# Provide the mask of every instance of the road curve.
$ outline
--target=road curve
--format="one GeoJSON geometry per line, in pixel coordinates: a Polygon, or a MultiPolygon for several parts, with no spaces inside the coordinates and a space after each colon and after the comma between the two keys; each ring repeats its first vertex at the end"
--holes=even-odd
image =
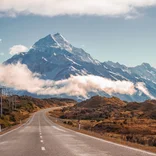
{"type": "Polygon", "coordinates": [[[113,143],[100,139],[69,130],[58,125],[57,125],[47,118],[45,114],[46,110],[42,110],[36,113],[35,113],[33,117],[23,126],[8,133],[0,135],[0,156],[156,156],[156,154],[144,151],[113,143]]]}

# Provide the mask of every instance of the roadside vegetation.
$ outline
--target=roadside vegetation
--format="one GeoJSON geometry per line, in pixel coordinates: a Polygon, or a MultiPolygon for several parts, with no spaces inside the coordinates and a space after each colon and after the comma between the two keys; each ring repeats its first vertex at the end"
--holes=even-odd
{"type": "Polygon", "coordinates": [[[71,105],[76,102],[74,100],[66,99],[59,99],[55,98],[45,99],[40,99],[34,98],[27,96],[3,96],[2,100],[3,102],[3,114],[4,115],[0,116],[0,124],[2,129],[5,129],[15,125],[20,124],[26,120],[31,114],[41,109],[53,107],[62,106],[71,105]]]}
{"type": "Polygon", "coordinates": [[[51,112],[48,114],[52,117],[59,118],[64,124],[69,126],[73,128],[78,128],[78,120],[81,124],[81,129],[86,131],[95,133],[102,136],[113,138],[119,141],[124,141],[151,147],[156,147],[156,100],[148,100],[144,102],[140,103],[134,102],[129,102],[123,101],[115,97],[110,98],[95,96],[88,100],[82,102],[72,107],[68,107],[51,112]]]}

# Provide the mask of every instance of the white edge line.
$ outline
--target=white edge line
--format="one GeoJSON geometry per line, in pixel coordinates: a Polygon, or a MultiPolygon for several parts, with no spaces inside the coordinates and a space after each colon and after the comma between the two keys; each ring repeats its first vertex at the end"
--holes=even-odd
{"type": "MultiPolygon", "coordinates": [[[[50,124],[50,126],[60,131],[65,132],[67,132],[65,130],[58,128],[60,127],[52,126],[52,124],[48,118],[44,115],[43,116],[46,122],[50,124]]],[[[60,126],[61,128],[63,127],[61,126],[60,126]]],[[[58,124],[57,126],[59,126],[58,124]]]]}
{"type": "Polygon", "coordinates": [[[0,135],[0,137],[2,137],[17,130],[24,126],[25,126],[31,123],[36,113],[32,116],[32,117],[27,120],[27,122],[16,128],[5,133],[0,135]]]}
{"type": "MultiPolygon", "coordinates": [[[[143,153],[149,154],[155,156],[156,156],[156,154],[154,153],[139,149],[131,147],[124,145],[123,145],[109,141],[102,139],[92,136],[78,132],[70,129],[68,129],[60,125],[58,126],[60,127],[67,130],[74,132],[77,134],[85,136],[96,140],[111,144],[117,146],[122,147],[136,151],[143,153]]],[[[47,118],[46,121],[47,119],[50,120],[46,122],[51,122],[51,125],[53,123],[50,119],[46,117],[47,118]]],[[[45,115],[44,116],[45,118],[45,115]]]]}
{"type": "Polygon", "coordinates": [[[139,149],[131,147],[124,145],[123,145],[109,141],[103,139],[97,138],[93,136],[89,136],[89,135],[78,132],[74,132],[76,133],[80,135],[81,135],[92,138],[92,139],[96,139],[96,140],[111,144],[117,146],[122,147],[136,151],[148,154],[156,156],[156,154],[151,152],[146,151],[139,149]]]}

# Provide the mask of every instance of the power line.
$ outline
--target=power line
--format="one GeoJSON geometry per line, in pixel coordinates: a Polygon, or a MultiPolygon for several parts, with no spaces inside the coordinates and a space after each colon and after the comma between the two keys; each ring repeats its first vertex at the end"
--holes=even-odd
{"type": "Polygon", "coordinates": [[[11,110],[16,110],[16,95],[14,95],[12,94],[10,89],[7,89],[7,93],[9,104],[9,108],[11,108],[11,110]]]}
{"type": "Polygon", "coordinates": [[[0,97],[1,107],[0,114],[2,118],[3,112],[3,101],[2,96],[3,98],[5,88],[3,87],[0,88],[0,93],[1,99],[0,97]]]}
{"type": "Polygon", "coordinates": [[[9,105],[9,109],[11,106],[12,103],[12,108],[13,110],[13,105],[14,101],[12,100],[13,98],[13,96],[11,96],[11,93],[9,89],[3,86],[0,86],[0,117],[4,116],[3,115],[3,96],[4,96],[8,97],[9,105]]]}

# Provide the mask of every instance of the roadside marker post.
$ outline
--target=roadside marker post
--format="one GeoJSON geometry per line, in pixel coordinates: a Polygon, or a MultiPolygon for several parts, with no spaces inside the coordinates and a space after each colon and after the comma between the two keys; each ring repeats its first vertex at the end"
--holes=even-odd
{"type": "Polygon", "coordinates": [[[81,128],[81,124],[79,122],[79,131],[81,128]]]}
{"type": "Polygon", "coordinates": [[[81,128],[81,124],[79,119],[78,121],[78,128],[80,131],[81,128]]]}

